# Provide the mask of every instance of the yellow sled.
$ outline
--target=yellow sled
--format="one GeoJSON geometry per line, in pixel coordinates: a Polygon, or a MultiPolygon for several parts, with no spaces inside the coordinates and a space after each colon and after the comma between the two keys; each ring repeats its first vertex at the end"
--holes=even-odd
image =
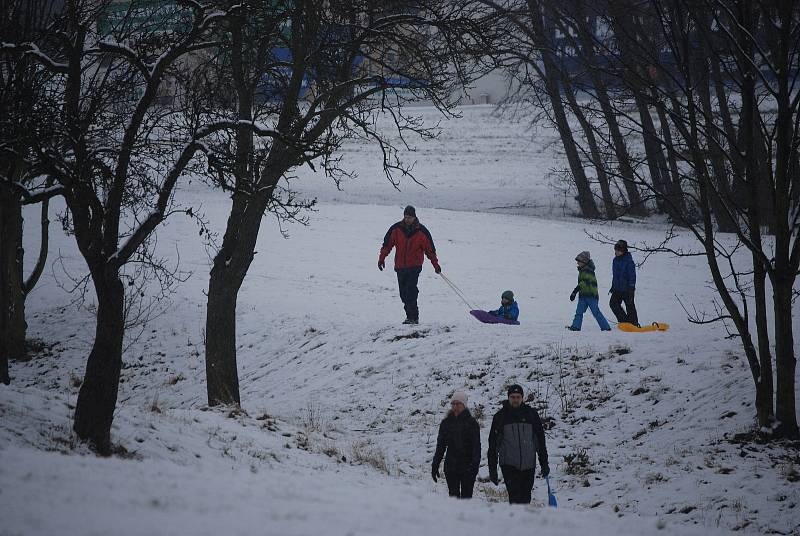
{"type": "Polygon", "coordinates": [[[629,323],[620,323],[616,326],[621,330],[627,332],[640,332],[663,331],[667,331],[669,328],[669,324],[663,323],[654,322],[650,325],[647,325],[639,327],[633,324],[629,323]]]}

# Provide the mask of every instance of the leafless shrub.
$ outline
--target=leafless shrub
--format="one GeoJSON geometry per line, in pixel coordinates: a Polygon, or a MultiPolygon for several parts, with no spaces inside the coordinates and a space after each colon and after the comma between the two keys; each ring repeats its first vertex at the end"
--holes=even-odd
{"type": "Polygon", "coordinates": [[[587,448],[577,447],[571,453],[564,455],[564,473],[571,475],[583,476],[593,473],[594,471],[591,466],[587,448]]]}
{"type": "Polygon", "coordinates": [[[162,413],[162,410],[159,404],[159,394],[160,393],[156,392],[147,407],[148,411],[155,413],[162,413]]]}
{"type": "Polygon", "coordinates": [[[318,432],[323,432],[327,430],[327,426],[326,421],[318,405],[310,401],[309,401],[301,416],[301,423],[307,433],[318,432]]]}
{"type": "Polygon", "coordinates": [[[367,440],[360,440],[353,443],[351,448],[352,454],[352,460],[356,463],[369,465],[381,472],[390,475],[391,473],[386,454],[384,450],[367,440]]]}

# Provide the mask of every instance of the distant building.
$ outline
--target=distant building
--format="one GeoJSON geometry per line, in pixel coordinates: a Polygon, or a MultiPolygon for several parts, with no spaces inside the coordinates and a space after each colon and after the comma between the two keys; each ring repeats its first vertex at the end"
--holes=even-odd
{"type": "MultiPolygon", "coordinates": [[[[137,38],[137,43],[141,48],[144,37],[146,47],[149,40],[153,61],[160,52],[160,36],[165,32],[169,32],[189,23],[182,15],[186,6],[173,0],[111,0],[104,12],[98,19],[97,28],[100,38],[137,38]]],[[[508,84],[502,71],[493,71],[463,89],[462,104],[497,104],[507,96],[508,84]]],[[[402,51],[387,46],[385,50],[370,52],[377,61],[366,58],[358,64],[358,68],[369,75],[390,72],[394,69],[409,73],[413,72],[413,66],[400,68],[404,60],[402,51]]],[[[167,79],[161,88],[159,101],[167,104],[174,98],[178,90],[175,80],[167,79]]],[[[409,10],[408,4],[402,0],[387,0],[383,8],[388,15],[409,10]]],[[[263,98],[279,98],[279,92],[269,80],[265,79],[260,84],[263,98]]],[[[288,59],[292,55],[288,49],[280,48],[269,52],[278,58],[288,59]]],[[[134,96],[141,95],[142,88],[140,84],[133,88],[134,96]]],[[[396,89],[404,98],[410,96],[410,90],[396,89]]],[[[309,95],[313,94],[313,84],[306,82],[309,87],[305,90],[309,95]]],[[[415,101],[415,105],[431,105],[426,101],[415,101]]],[[[187,62],[197,61],[198,55],[193,55],[187,62]]],[[[415,81],[408,79],[407,83],[411,86],[415,81]]],[[[404,80],[395,79],[401,86],[404,80]]]]}

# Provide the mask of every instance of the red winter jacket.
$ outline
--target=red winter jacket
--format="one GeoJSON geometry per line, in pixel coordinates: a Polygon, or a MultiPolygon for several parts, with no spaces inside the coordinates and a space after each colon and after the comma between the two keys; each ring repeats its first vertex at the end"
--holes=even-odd
{"type": "Polygon", "coordinates": [[[421,267],[424,259],[422,254],[426,254],[434,268],[438,268],[438,261],[432,237],[428,229],[416,220],[410,228],[400,221],[391,226],[384,237],[383,246],[380,251],[379,261],[383,262],[393,248],[396,248],[395,259],[395,270],[410,268],[421,267]]]}

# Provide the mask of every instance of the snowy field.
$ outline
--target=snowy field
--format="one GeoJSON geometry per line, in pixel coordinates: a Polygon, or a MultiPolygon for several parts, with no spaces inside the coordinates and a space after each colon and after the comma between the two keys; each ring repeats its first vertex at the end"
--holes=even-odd
{"type": "MultiPolygon", "coordinates": [[[[307,227],[291,226],[288,241],[267,217],[252,267],[239,297],[238,338],[243,411],[205,407],[203,345],[209,255],[193,221],[175,219],[159,232],[159,249],[167,256],[180,252],[181,269],[192,273],[155,321],[127,346],[112,437],[122,453],[109,459],[98,459],[73,440],[70,423],[94,329],[91,311],[75,306],[68,276],[86,273],[72,240],[52,225],[51,266],[28,301],[29,332],[42,346],[30,363],[11,363],[12,386],[0,388],[0,535],[59,534],[386,534],[447,535],[528,532],[546,536],[589,535],[792,534],[800,533],[800,456],[797,446],[766,447],[734,437],[754,430],[753,386],[743,353],[722,327],[689,325],[677,299],[708,310],[713,295],[702,260],[654,256],[638,269],[637,300],[641,322],[670,322],[668,333],[602,333],[589,314],[580,333],[565,332],[575,309],[568,297],[576,281],[574,254],[588,248],[594,257],[602,297],[609,287],[612,250],[587,238],[586,232],[600,231],[633,244],[659,242],[665,229],[655,223],[602,225],[564,217],[563,196],[551,188],[549,171],[561,166],[552,131],[530,131],[492,116],[490,107],[465,108],[463,118],[447,123],[441,140],[418,146],[416,171],[427,188],[406,182],[399,192],[382,179],[373,149],[349,144],[343,157],[360,175],[340,191],[304,169],[301,175],[304,192],[321,200],[307,227]],[[548,449],[559,509],[547,508],[544,484],[537,478],[533,507],[507,506],[502,488],[488,483],[485,453],[489,424],[510,382],[522,383],[548,424],[548,449]],[[502,290],[513,289],[521,308],[521,326],[482,325],[467,315],[467,308],[426,263],[420,282],[421,325],[405,327],[393,271],[378,272],[375,262],[383,235],[410,201],[433,235],[443,270],[478,308],[496,308],[502,290]],[[474,501],[449,500],[444,482],[429,479],[437,428],[455,388],[467,389],[470,408],[481,424],[483,459],[474,501]]],[[[185,188],[186,203],[200,205],[215,230],[223,227],[230,203],[221,195],[194,184],[185,188]]],[[[32,263],[37,242],[34,214],[29,214],[28,261],[32,263]]],[[[600,306],[613,319],[604,298],[600,306]]]]}

